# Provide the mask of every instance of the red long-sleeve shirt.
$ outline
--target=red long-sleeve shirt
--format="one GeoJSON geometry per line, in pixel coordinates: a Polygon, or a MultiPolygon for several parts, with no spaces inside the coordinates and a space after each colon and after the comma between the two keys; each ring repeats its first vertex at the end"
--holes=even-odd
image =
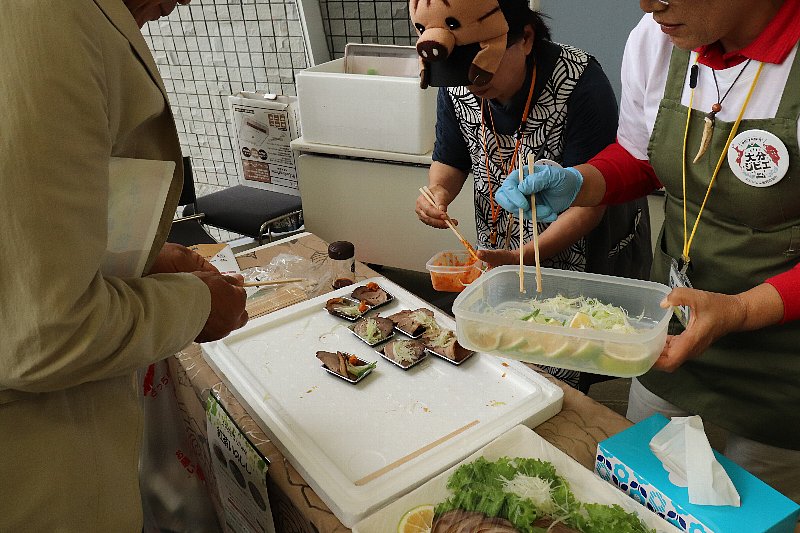
{"type": "MultiPolygon", "coordinates": [[[[640,197],[662,187],[649,161],[637,159],[618,143],[613,143],[588,162],[600,171],[606,180],[606,191],[602,203],[607,204],[622,203],[640,197]]],[[[784,311],[783,323],[800,319],[800,262],[795,267],[785,272],[764,280],[777,290],[783,301],[784,311]]]]}

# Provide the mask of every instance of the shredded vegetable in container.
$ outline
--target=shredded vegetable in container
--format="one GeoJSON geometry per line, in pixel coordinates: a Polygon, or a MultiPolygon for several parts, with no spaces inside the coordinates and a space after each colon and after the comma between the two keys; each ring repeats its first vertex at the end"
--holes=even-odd
{"type": "MultiPolygon", "coordinates": [[[[536,299],[530,300],[531,311],[515,318],[531,322],[550,325],[557,325],[576,328],[583,328],[613,331],[620,333],[636,333],[637,329],[631,325],[626,311],[619,307],[604,303],[597,299],[584,297],[570,298],[561,295],[541,300],[536,299]]],[[[512,314],[519,313],[519,309],[498,311],[502,314],[512,314]]]]}
{"type": "Polygon", "coordinates": [[[619,377],[635,377],[648,371],[658,359],[665,343],[671,310],[661,308],[660,303],[669,291],[669,287],[658,283],[580,272],[542,268],[544,292],[532,300],[534,272],[528,269],[525,278],[530,290],[522,295],[519,290],[519,271],[513,265],[495,268],[484,274],[457,297],[453,305],[459,341],[465,348],[538,364],[619,377]]]}

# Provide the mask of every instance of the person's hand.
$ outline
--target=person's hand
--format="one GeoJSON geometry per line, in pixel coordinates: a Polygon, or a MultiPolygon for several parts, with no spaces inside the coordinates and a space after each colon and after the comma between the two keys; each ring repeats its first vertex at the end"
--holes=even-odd
{"type": "MultiPolygon", "coordinates": [[[[420,194],[416,200],[415,211],[420,221],[430,226],[437,228],[444,229],[448,227],[445,221],[447,217],[446,213],[447,207],[452,200],[448,192],[441,185],[435,185],[429,188],[431,194],[436,201],[437,206],[431,205],[424,195],[420,194]]],[[[456,219],[450,219],[455,226],[459,223],[456,219]]]]}
{"type": "Polygon", "coordinates": [[[541,222],[552,222],[556,220],[557,215],[569,208],[574,201],[583,183],[583,177],[579,171],[571,167],[563,168],[544,165],[535,165],[533,174],[529,174],[527,164],[523,169],[523,179],[520,184],[518,170],[514,170],[504,181],[496,193],[495,198],[498,204],[509,212],[516,214],[522,208],[526,219],[532,218],[529,196],[535,192],[536,210],[536,219],[541,222]]]}
{"type": "Polygon", "coordinates": [[[243,279],[241,275],[222,275],[217,272],[192,272],[205,283],[211,292],[211,311],[204,327],[195,340],[199,343],[217,340],[225,337],[232,331],[245,325],[248,320],[248,314],[245,308],[246,292],[243,286],[243,279]]]}
{"type": "Polygon", "coordinates": [[[672,373],[687,360],[698,357],[714,342],[726,334],[741,330],[746,316],[746,307],[738,296],[709,292],[686,288],[675,288],[661,303],[662,308],[673,306],[687,306],[691,308],[690,317],[687,327],[679,336],[668,336],[666,344],[655,364],[654,368],[672,373]]]}
{"type": "Polygon", "coordinates": [[[478,257],[492,268],[509,264],[519,264],[519,250],[491,249],[477,250],[478,257]]]}
{"type": "Polygon", "coordinates": [[[218,269],[208,262],[204,257],[192,250],[182,245],[171,243],[165,243],[147,275],[165,273],[195,272],[198,271],[218,273],[218,269]]]}

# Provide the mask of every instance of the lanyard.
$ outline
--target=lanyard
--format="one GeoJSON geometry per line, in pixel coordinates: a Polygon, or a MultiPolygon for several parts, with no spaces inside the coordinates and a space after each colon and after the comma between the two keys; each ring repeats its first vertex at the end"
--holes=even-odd
{"type": "MultiPolygon", "coordinates": [[[[501,173],[508,174],[514,167],[523,136],[523,131],[529,113],[537,75],[537,71],[536,64],[534,63],[531,82],[528,95],[519,126],[515,134],[516,141],[508,169],[506,169],[500,146],[499,140],[495,128],[495,124],[491,109],[489,105],[489,113],[498,153],[500,158],[500,167],[501,173]]],[[[485,123],[484,116],[484,109],[485,99],[481,98],[480,116],[483,146],[485,156],[486,172],[488,184],[490,200],[491,221],[490,240],[492,246],[496,246],[497,236],[496,226],[499,210],[494,199],[492,176],[489,165],[489,154],[487,144],[485,123]]]]}
{"type": "MultiPolygon", "coordinates": [[[[699,224],[700,219],[709,197],[712,188],[732,141],[735,136],[748,104],[764,66],[764,62],[761,62],[748,91],[744,102],[724,146],[712,175],[706,192],[690,234],[688,233],[687,216],[686,191],[686,147],[693,100],[695,88],[691,88],[690,98],[683,141],[682,168],[683,212],[683,246],[682,255],[683,269],[690,263],[690,257],[689,252],[699,224]]],[[[694,62],[697,63],[697,57],[694,62]]]]}

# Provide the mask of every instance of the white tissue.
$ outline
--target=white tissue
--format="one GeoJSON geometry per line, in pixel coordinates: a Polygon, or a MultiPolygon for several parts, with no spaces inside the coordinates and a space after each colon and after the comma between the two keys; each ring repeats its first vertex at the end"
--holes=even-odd
{"type": "Polygon", "coordinates": [[[740,496],[721,464],[717,461],[705,433],[702,421],[698,415],[687,417],[673,417],[669,423],[651,439],[649,446],[651,450],[658,458],[669,473],[669,479],[675,486],[688,487],[689,501],[693,504],[722,506],[720,505],[740,506],[740,496]]]}

